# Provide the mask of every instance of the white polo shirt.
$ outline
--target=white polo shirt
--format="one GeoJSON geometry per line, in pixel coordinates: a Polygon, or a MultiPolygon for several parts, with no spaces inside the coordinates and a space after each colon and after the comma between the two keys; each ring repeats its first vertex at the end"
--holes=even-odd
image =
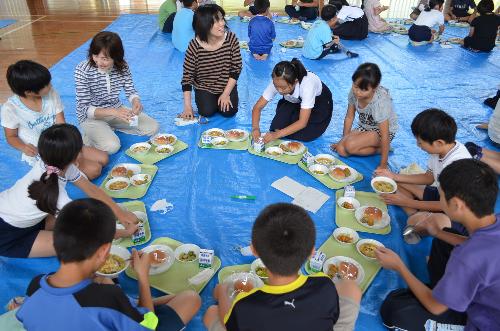
{"type": "Polygon", "coordinates": [[[455,146],[441,159],[438,154],[431,154],[428,163],[428,168],[433,174],[435,181],[433,185],[439,186],[438,179],[440,174],[444,168],[455,161],[462,159],[466,159],[471,158],[471,156],[467,149],[461,142],[455,141],[455,146]]]}

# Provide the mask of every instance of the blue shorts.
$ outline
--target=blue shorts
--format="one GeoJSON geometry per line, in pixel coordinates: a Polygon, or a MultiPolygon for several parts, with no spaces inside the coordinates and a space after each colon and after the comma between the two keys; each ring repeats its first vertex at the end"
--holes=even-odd
{"type": "Polygon", "coordinates": [[[439,201],[440,199],[440,195],[437,187],[427,185],[424,190],[423,195],[423,201],[439,201]]]}
{"type": "Polygon", "coordinates": [[[0,218],[0,256],[16,258],[26,258],[28,257],[34,242],[40,231],[45,229],[45,219],[37,224],[27,228],[19,228],[11,225],[0,218]]]}
{"type": "Polygon", "coordinates": [[[167,305],[159,305],[155,307],[155,313],[159,319],[159,323],[155,331],[179,331],[184,329],[185,327],[184,323],[174,309],[167,305]]]}

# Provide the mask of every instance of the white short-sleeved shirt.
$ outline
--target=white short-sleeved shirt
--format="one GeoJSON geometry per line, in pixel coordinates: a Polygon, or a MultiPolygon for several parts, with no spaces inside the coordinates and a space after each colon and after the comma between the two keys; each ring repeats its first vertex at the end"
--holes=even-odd
{"type": "Polygon", "coordinates": [[[363,9],[360,8],[355,6],[343,6],[337,14],[338,19],[342,22],[348,21],[352,21],[359,18],[363,17],[364,13],[363,9]]]}
{"type": "Polygon", "coordinates": [[[440,25],[444,25],[444,16],[442,12],[438,10],[434,9],[433,9],[429,11],[422,11],[419,15],[414,24],[416,25],[423,26],[429,26],[427,27],[432,28],[437,25],[442,26],[440,25]]]}
{"type": "MultiPolygon", "coordinates": [[[[300,103],[302,109],[313,109],[315,104],[315,98],[322,94],[322,82],[320,78],[312,72],[308,72],[306,76],[303,77],[302,82],[296,84],[293,93],[284,96],[284,99],[292,103],[300,103]]],[[[268,102],[273,99],[278,92],[274,85],[272,81],[270,83],[264,91],[262,97],[268,102]]]]}
{"type": "MultiPolygon", "coordinates": [[[[48,214],[38,209],[35,201],[29,197],[28,188],[34,181],[38,181],[43,173],[46,171],[44,163],[40,160],[37,160],[31,170],[25,176],[20,179],[10,188],[0,193],[0,217],[7,223],[15,227],[21,228],[25,228],[33,226],[37,224],[45,218],[48,214]]],[[[65,205],[71,201],[65,189],[66,182],[74,182],[80,179],[82,175],[80,171],[75,165],[71,164],[66,170],[64,176],[59,178],[59,195],[57,205],[58,210],[62,209],[65,205]]]]}
{"type": "MultiPolygon", "coordinates": [[[[40,113],[32,110],[22,103],[20,97],[16,95],[11,96],[1,108],[1,125],[6,128],[11,129],[18,129],[18,137],[25,143],[37,146],[39,137],[42,131],[50,127],[55,124],[57,114],[63,112],[64,107],[57,92],[52,88],[46,96],[42,97],[42,109],[40,113]]],[[[28,162],[31,166],[34,162],[34,158],[28,156],[23,153],[22,160],[28,162]]]]}
{"type": "Polygon", "coordinates": [[[492,115],[490,118],[488,125],[488,134],[491,140],[498,144],[500,144],[500,102],[497,102],[496,106],[492,115]]]}
{"type": "Polygon", "coordinates": [[[461,142],[455,141],[455,146],[441,159],[438,154],[431,154],[428,163],[428,170],[432,172],[434,177],[435,181],[433,185],[439,186],[438,181],[439,176],[443,169],[450,164],[455,161],[462,159],[466,159],[471,158],[471,156],[467,149],[461,142]]]}

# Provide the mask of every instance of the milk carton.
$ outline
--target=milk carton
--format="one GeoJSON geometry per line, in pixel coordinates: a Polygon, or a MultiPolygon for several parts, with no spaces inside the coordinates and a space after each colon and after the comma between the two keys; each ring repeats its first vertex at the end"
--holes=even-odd
{"type": "Polygon", "coordinates": [[[199,258],[199,267],[202,268],[211,268],[212,266],[214,255],[214,250],[206,249],[200,249],[199,258]]]}
{"type": "Polygon", "coordinates": [[[322,271],[323,265],[326,259],[326,254],[320,251],[316,251],[314,255],[310,258],[309,264],[312,271],[314,272],[318,272],[322,271]]]}
{"type": "Polygon", "coordinates": [[[354,186],[350,185],[346,185],[344,189],[344,197],[353,198],[355,198],[355,190],[354,186]]]}

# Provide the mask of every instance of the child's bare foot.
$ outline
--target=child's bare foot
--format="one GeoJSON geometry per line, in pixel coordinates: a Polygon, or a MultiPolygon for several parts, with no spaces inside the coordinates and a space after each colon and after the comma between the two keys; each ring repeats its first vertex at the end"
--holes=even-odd
{"type": "Polygon", "coordinates": [[[330,149],[333,151],[336,151],[337,149],[338,143],[334,143],[330,145],[330,149]]]}

